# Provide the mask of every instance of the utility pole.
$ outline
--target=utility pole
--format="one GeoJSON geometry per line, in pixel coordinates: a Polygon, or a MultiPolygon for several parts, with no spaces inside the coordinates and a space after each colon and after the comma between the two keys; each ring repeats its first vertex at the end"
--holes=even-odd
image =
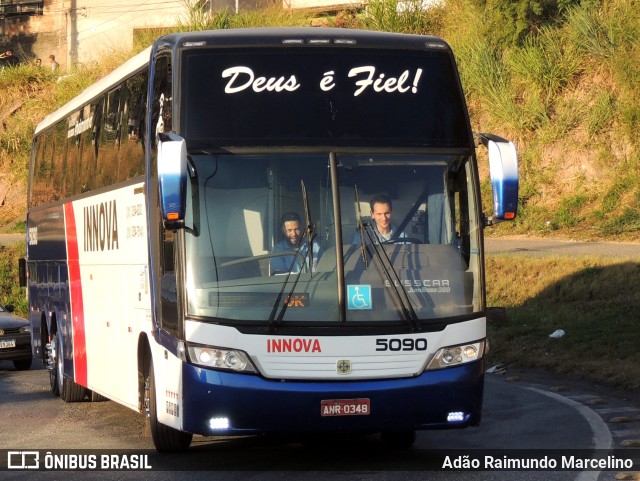
{"type": "Polygon", "coordinates": [[[78,60],[78,32],[77,19],[78,15],[77,8],[77,0],[70,0],[70,6],[66,14],[67,18],[67,29],[68,33],[67,38],[67,66],[70,67],[76,64],[78,60]]]}

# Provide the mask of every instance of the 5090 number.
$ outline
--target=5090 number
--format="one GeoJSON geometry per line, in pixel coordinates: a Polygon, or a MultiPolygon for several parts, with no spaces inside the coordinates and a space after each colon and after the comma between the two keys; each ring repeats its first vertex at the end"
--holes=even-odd
{"type": "Polygon", "coordinates": [[[423,351],[427,350],[427,340],[424,338],[416,338],[418,339],[408,338],[403,339],[393,338],[388,339],[384,338],[385,339],[376,339],[376,351],[423,351]]]}

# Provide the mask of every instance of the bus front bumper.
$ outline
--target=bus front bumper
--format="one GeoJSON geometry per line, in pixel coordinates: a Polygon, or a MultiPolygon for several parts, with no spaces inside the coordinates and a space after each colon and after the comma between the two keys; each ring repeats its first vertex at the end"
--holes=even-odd
{"type": "Polygon", "coordinates": [[[367,381],[335,382],[308,382],[269,380],[253,375],[235,374],[205,369],[186,364],[183,365],[183,429],[194,434],[211,435],[234,435],[268,433],[335,432],[370,432],[460,428],[480,424],[484,377],[482,360],[457,367],[426,372],[413,378],[367,381]],[[337,415],[325,406],[329,400],[355,400],[368,400],[369,407],[353,414],[337,415]]]}

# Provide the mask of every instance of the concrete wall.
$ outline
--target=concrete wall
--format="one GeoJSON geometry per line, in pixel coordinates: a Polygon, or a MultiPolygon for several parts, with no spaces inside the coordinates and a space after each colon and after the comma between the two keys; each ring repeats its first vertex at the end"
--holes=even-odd
{"type": "MultiPolygon", "coordinates": [[[[54,53],[63,70],[77,62],[83,63],[93,61],[108,55],[115,49],[128,49],[132,47],[134,34],[139,35],[141,31],[175,26],[179,21],[187,22],[187,8],[185,0],[44,0],[43,15],[37,15],[8,17],[0,20],[0,50],[12,47],[23,61],[30,61],[40,57],[45,65],[49,55],[54,53]]],[[[226,9],[230,12],[252,10],[275,0],[201,0],[207,2],[213,12],[226,9]]]]}
{"type": "Polygon", "coordinates": [[[13,47],[22,61],[31,61],[36,58],[41,58],[45,64],[49,54],[54,54],[63,69],[76,62],[89,62],[103,57],[116,49],[130,49],[133,44],[133,32],[142,29],[164,27],[175,25],[179,19],[185,19],[186,10],[184,0],[154,0],[150,1],[112,0],[44,0],[43,15],[9,17],[1,21],[0,47],[4,48],[13,47]]]}
{"type": "Polygon", "coordinates": [[[164,27],[175,25],[184,15],[185,11],[184,4],[181,0],[154,0],[150,2],[139,1],[134,3],[129,0],[111,0],[107,3],[103,0],[66,0],[71,7],[64,17],[64,25],[66,54],[65,59],[67,65],[76,62],[84,63],[104,57],[114,50],[123,49],[130,49],[133,45],[133,31],[141,29],[164,27]],[[78,6],[73,8],[73,3],[78,6]]]}
{"type": "Polygon", "coordinates": [[[306,8],[311,9],[326,10],[351,7],[357,7],[366,3],[366,0],[283,0],[283,7],[289,9],[304,9],[306,8]]]}

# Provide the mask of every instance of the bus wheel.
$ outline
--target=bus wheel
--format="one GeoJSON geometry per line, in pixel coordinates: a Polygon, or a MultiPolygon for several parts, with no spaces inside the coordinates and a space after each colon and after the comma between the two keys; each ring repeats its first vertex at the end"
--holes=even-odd
{"type": "Polygon", "coordinates": [[[175,429],[159,422],[157,414],[157,401],[154,371],[152,362],[149,363],[145,385],[144,401],[146,413],[149,422],[152,438],[157,451],[162,452],[183,451],[188,449],[192,440],[192,434],[175,429]]]}
{"type": "Polygon", "coordinates": [[[58,380],[57,343],[57,334],[54,334],[49,343],[46,344],[46,352],[44,364],[46,368],[49,372],[51,392],[56,396],[60,395],[58,380]]]}
{"type": "Polygon", "coordinates": [[[385,446],[389,448],[404,449],[410,448],[415,442],[416,434],[414,430],[409,430],[405,431],[385,431],[381,433],[381,438],[382,442],[385,446]]]}
{"type": "Polygon", "coordinates": [[[63,345],[62,336],[57,332],[52,340],[52,345],[55,341],[56,348],[55,353],[55,365],[57,389],[61,398],[67,402],[75,402],[82,401],[85,396],[85,388],[64,375],[63,354],[63,345]]]}

